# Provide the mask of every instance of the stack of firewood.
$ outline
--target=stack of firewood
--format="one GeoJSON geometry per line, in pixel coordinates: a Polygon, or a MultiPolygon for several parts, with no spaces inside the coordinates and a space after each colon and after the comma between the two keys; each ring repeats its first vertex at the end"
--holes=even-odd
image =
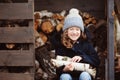
{"type": "MultiPolygon", "coordinates": [[[[54,49],[52,47],[52,46],[49,40],[49,39],[54,31],[57,30],[58,32],[62,29],[63,25],[63,23],[65,15],[65,13],[67,12],[63,11],[60,13],[55,13],[49,12],[46,10],[42,10],[44,11],[36,12],[34,14],[34,18],[35,18],[34,22],[35,38],[36,54],[37,60],[35,61],[39,61],[35,64],[37,65],[40,64],[39,66],[36,70],[36,74],[35,76],[36,80],[51,80],[49,77],[51,76],[49,72],[47,74],[47,70],[42,67],[47,67],[43,65],[44,64],[44,63],[45,62],[41,62],[41,57],[40,57],[41,55],[37,53],[44,52],[44,51],[39,51],[42,49],[39,47],[44,46],[46,46],[43,48],[47,48],[44,50],[46,51],[47,50],[48,51],[48,55],[51,57],[54,57],[55,56],[54,51],[50,51],[54,49]],[[43,63],[42,65],[41,63],[42,63],[43,63]],[[49,53],[50,52],[50,55],[49,53]]],[[[49,68],[49,64],[47,68],[48,70],[49,68]]],[[[49,60],[48,58],[47,60],[49,60]]]]}
{"type": "Polygon", "coordinates": [[[34,19],[35,17],[34,24],[35,36],[37,44],[36,43],[36,47],[37,47],[41,46],[45,44],[49,41],[49,37],[53,31],[58,30],[56,31],[60,31],[62,29],[65,15],[65,13],[67,12],[63,11],[60,13],[55,13],[49,12],[46,10],[42,10],[44,11],[36,12],[34,14],[34,19]]]}
{"type": "Polygon", "coordinates": [[[92,24],[96,25],[97,23],[97,19],[93,16],[90,14],[86,12],[84,12],[81,14],[83,18],[84,24],[86,26],[90,24],[92,24]]]}
{"type": "MultiPolygon", "coordinates": [[[[42,10],[44,11],[35,12],[34,15],[35,20],[34,25],[35,34],[36,44],[36,48],[41,47],[39,46],[47,45],[46,49],[47,48],[49,50],[53,49],[52,46],[52,44],[50,44],[49,39],[54,31],[57,30],[58,32],[62,29],[64,20],[65,16],[66,18],[66,13],[67,13],[64,9],[62,12],[58,13],[49,12],[46,10],[42,10]]],[[[103,79],[105,75],[106,74],[103,74],[105,70],[105,60],[107,53],[107,30],[106,21],[104,20],[97,19],[97,18],[90,14],[86,12],[81,12],[80,14],[83,18],[84,23],[85,27],[87,27],[90,31],[92,35],[90,36],[92,36],[92,40],[91,41],[96,49],[99,55],[101,60],[103,60],[100,62],[102,62],[100,66],[101,67],[100,69],[100,73],[99,73],[102,77],[103,79]]],[[[41,72],[45,73],[43,69],[39,66],[38,72],[36,72],[37,73],[39,72],[40,74],[41,72]]],[[[43,80],[46,80],[41,76],[36,75],[36,79],[39,80],[40,76],[43,80]]],[[[52,56],[54,56],[53,54],[52,56]]]]}

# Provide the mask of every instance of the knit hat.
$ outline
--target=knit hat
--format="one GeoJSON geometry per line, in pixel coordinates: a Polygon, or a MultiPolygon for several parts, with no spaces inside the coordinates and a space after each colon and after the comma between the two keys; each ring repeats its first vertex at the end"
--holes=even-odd
{"type": "Polygon", "coordinates": [[[71,8],[73,9],[70,9],[69,13],[66,17],[64,22],[63,31],[70,27],[75,26],[79,27],[83,33],[84,31],[84,26],[82,18],[79,14],[79,10],[75,8],[71,8]]]}

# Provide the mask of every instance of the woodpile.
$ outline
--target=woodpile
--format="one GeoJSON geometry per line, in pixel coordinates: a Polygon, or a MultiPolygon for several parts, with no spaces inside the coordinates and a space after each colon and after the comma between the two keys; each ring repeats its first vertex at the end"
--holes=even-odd
{"type": "Polygon", "coordinates": [[[54,57],[49,55],[54,54],[49,51],[48,50],[45,45],[40,47],[39,47],[34,50],[36,50],[35,54],[36,62],[36,75],[35,76],[36,80],[51,80],[56,79],[56,75],[57,77],[55,70],[56,72],[55,68],[51,62],[51,58],[54,57]]]}
{"type": "Polygon", "coordinates": [[[96,25],[97,23],[97,19],[93,16],[86,12],[84,12],[80,15],[82,15],[84,22],[85,27],[86,26],[90,24],[92,24],[96,25]]]}

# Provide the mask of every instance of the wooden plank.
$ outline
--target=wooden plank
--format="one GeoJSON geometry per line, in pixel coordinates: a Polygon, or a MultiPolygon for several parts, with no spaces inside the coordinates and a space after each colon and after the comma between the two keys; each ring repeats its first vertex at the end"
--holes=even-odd
{"type": "Polygon", "coordinates": [[[27,3],[29,1],[27,0],[0,0],[0,3],[27,3]]]}
{"type": "Polygon", "coordinates": [[[34,35],[33,37],[34,33],[33,35],[34,31],[33,33],[33,28],[29,27],[0,27],[0,43],[33,43],[34,41],[34,35]]]}
{"type": "Polygon", "coordinates": [[[108,74],[107,73],[108,80],[114,80],[114,67],[115,69],[114,64],[114,19],[112,15],[112,13],[114,9],[114,0],[107,0],[107,21],[108,31],[107,29],[108,33],[108,40],[107,38],[108,42],[108,53],[107,57],[108,63],[107,61],[108,65],[108,72],[107,70],[108,74]]]}
{"type": "Polygon", "coordinates": [[[94,4],[92,4],[96,1],[92,0],[85,0],[83,1],[79,0],[73,1],[75,0],[66,0],[62,1],[58,0],[54,1],[52,0],[48,1],[42,0],[35,0],[35,11],[38,11],[46,9],[46,10],[53,11],[57,11],[68,10],[73,7],[75,7],[81,10],[81,9],[88,10],[98,10],[96,11],[101,10],[103,10],[105,5],[105,0],[99,0],[94,4]],[[41,7],[38,7],[39,6],[41,7]]]}
{"type": "Polygon", "coordinates": [[[18,73],[20,74],[16,73],[0,73],[0,80],[34,80],[34,74],[28,74],[18,73]]]}
{"type": "Polygon", "coordinates": [[[25,51],[21,50],[17,50],[13,51],[9,50],[1,50],[0,53],[0,66],[34,66],[34,53],[30,51],[27,51],[23,50],[25,51]]]}
{"type": "Polygon", "coordinates": [[[30,7],[33,6],[27,3],[0,3],[0,19],[33,19],[33,9],[30,7]]]}
{"type": "Polygon", "coordinates": [[[105,11],[105,0],[96,0],[98,1],[92,0],[83,0],[85,1],[81,0],[65,0],[63,1],[59,0],[53,1],[55,0],[48,0],[50,1],[46,0],[35,0],[35,11],[47,10],[53,12],[61,12],[62,10],[66,10],[67,11],[71,8],[77,8],[83,12],[84,11],[85,12],[89,12],[93,14],[91,15],[93,15],[100,18],[105,18],[105,13],[104,15],[105,11]],[[93,4],[94,3],[96,4],[93,4]]]}

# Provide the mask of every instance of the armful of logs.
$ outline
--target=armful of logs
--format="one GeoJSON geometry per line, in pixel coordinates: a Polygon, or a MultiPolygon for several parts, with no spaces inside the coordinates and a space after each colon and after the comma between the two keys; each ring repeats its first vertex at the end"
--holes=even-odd
{"type": "MultiPolygon", "coordinates": [[[[96,75],[96,68],[91,68],[90,64],[82,63],[72,62],[74,66],[74,70],[79,71],[85,71],[89,73],[94,79],[96,75]]],[[[68,57],[57,56],[57,58],[55,59],[51,59],[51,63],[56,67],[58,68],[58,67],[72,63],[69,61],[71,59],[68,57]]]]}

